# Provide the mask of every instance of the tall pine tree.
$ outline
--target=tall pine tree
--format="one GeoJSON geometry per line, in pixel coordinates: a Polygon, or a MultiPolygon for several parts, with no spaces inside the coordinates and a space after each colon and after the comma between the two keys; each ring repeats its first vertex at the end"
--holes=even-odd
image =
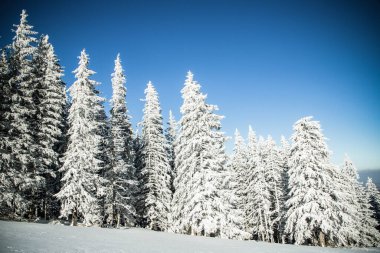
{"type": "Polygon", "coordinates": [[[286,235],[284,232],[285,225],[286,221],[286,204],[285,204],[288,197],[289,190],[288,185],[288,173],[289,167],[290,149],[290,145],[287,139],[283,136],[281,136],[281,145],[279,149],[279,153],[282,175],[282,188],[283,192],[282,215],[282,227],[283,231],[281,238],[280,237],[282,243],[286,243],[286,235]]]}
{"type": "Polygon", "coordinates": [[[256,134],[250,125],[249,127],[248,134],[247,157],[247,169],[245,173],[245,184],[242,186],[246,199],[244,207],[245,227],[246,231],[248,232],[257,239],[257,233],[256,235],[257,228],[254,228],[254,223],[258,223],[255,220],[259,217],[254,214],[256,207],[254,203],[254,198],[256,197],[255,186],[255,180],[257,180],[256,173],[257,173],[258,157],[257,141],[256,134]]]}
{"type": "Polygon", "coordinates": [[[283,242],[285,214],[284,215],[285,207],[284,201],[285,199],[284,176],[283,169],[283,163],[282,158],[274,140],[269,136],[266,142],[266,154],[267,154],[265,166],[265,174],[266,182],[268,182],[271,196],[271,229],[273,232],[273,236],[272,241],[279,242],[283,242]]]}
{"type": "Polygon", "coordinates": [[[273,242],[274,239],[273,234],[271,209],[272,205],[271,186],[267,180],[266,175],[267,166],[268,152],[265,139],[260,136],[257,145],[257,155],[256,166],[254,169],[252,179],[249,183],[249,189],[252,190],[250,198],[251,204],[253,209],[251,209],[248,217],[253,229],[253,234],[254,238],[260,240],[269,242],[273,242]]]}
{"type": "Polygon", "coordinates": [[[152,83],[149,82],[145,91],[145,103],[143,119],[141,123],[142,129],[142,165],[140,175],[140,184],[142,188],[140,189],[142,197],[140,204],[142,220],[142,225],[154,230],[167,230],[169,226],[169,217],[171,197],[170,182],[170,167],[168,157],[165,148],[166,141],[163,131],[163,125],[161,111],[157,93],[152,83]]]}
{"type": "Polygon", "coordinates": [[[134,207],[134,194],[136,191],[137,183],[135,179],[134,154],[133,145],[133,134],[128,113],[126,102],[126,88],[125,86],[126,80],[119,55],[116,56],[114,72],[112,75],[112,83],[113,93],[111,103],[112,105],[110,122],[111,126],[111,146],[112,162],[111,167],[106,173],[106,177],[109,182],[107,185],[106,212],[108,218],[108,222],[112,224],[116,223],[116,226],[119,227],[123,219],[126,225],[132,225],[135,223],[134,218],[136,214],[134,207]]]}
{"type": "Polygon", "coordinates": [[[220,225],[223,218],[220,205],[222,204],[220,193],[221,185],[221,175],[225,169],[226,157],[224,150],[225,135],[219,131],[221,127],[220,120],[223,118],[213,112],[218,108],[213,105],[206,104],[206,95],[201,93],[199,84],[193,80],[193,74],[189,71],[184,86],[182,90],[183,104],[181,108],[182,117],[180,121],[180,131],[177,139],[175,163],[177,169],[177,173],[174,182],[175,192],[173,198],[173,223],[172,228],[175,232],[195,235],[214,236],[220,236],[220,225]]]}
{"type": "Polygon", "coordinates": [[[59,161],[61,155],[63,140],[64,117],[66,106],[66,102],[65,83],[62,81],[63,71],[54,52],[53,46],[48,42],[48,36],[42,36],[39,43],[35,56],[33,60],[36,86],[36,91],[34,95],[34,102],[37,107],[34,121],[35,129],[36,154],[39,159],[39,170],[46,181],[34,197],[34,201],[37,209],[40,213],[44,215],[45,219],[49,216],[54,215],[58,204],[53,196],[57,192],[59,180],[57,172],[61,164],[59,161]]]}
{"type": "Polygon", "coordinates": [[[95,86],[98,83],[90,78],[95,72],[88,68],[89,60],[88,56],[83,49],[79,58],[79,67],[74,71],[76,80],[69,89],[71,97],[71,105],[69,111],[68,147],[64,156],[64,162],[60,171],[65,174],[62,179],[62,188],[56,195],[61,202],[61,217],[67,217],[72,216],[72,225],[77,225],[77,218],[83,218],[85,225],[100,224],[102,219],[101,214],[101,208],[99,198],[103,191],[101,173],[104,168],[104,164],[100,157],[103,151],[102,146],[104,142],[104,137],[101,132],[104,128],[105,122],[103,121],[104,109],[102,104],[104,99],[99,96],[95,86]]]}
{"type": "Polygon", "coordinates": [[[248,163],[246,146],[242,137],[236,128],[235,135],[235,141],[233,154],[227,166],[227,170],[223,182],[222,196],[223,202],[224,221],[222,221],[222,231],[221,229],[222,236],[231,239],[238,239],[242,240],[251,238],[251,234],[245,231],[244,220],[244,206],[246,203],[246,196],[244,191],[246,187],[245,182],[245,175],[248,163]]]}
{"type": "Polygon", "coordinates": [[[13,189],[12,178],[10,166],[11,158],[11,150],[9,144],[9,119],[10,113],[11,93],[11,89],[9,81],[10,75],[10,70],[9,61],[5,49],[2,49],[1,53],[0,66],[0,214],[5,216],[12,213],[13,189]]]}
{"type": "Polygon", "coordinates": [[[288,171],[289,179],[289,198],[286,203],[288,209],[286,214],[287,220],[285,230],[290,236],[290,240],[297,244],[308,244],[324,246],[329,242],[334,242],[336,237],[336,230],[339,221],[337,221],[334,200],[332,195],[335,183],[332,177],[332,167],[329,160],[330,154],[320,127],[319,122],[312,120],[312,117],[306,117],[297,121],[293,126],[294,132],[292,139],[293,143],[291,148],[290,167],[288,171]]]}
{"type": "Polygon", "coordinates": [[[24,9],[21,14],[20,24],[16,26],[15,35],[11,46],[9,63],[10,69],[11,102],[9,114],[6,116],[9,121],[9,129],[7,139],[7,145],[6,150],[11,150],[9,166],[7,170],[12,187],[11,191],[12,199],[10,202],[14,215],[24,215],[28,214],[30,218],[34,213],[32,209],[32,198],[40,188],[44,181],[39,171],[39,159],[36,154],[37,145],[35,141],[36,130],[34,125],[36,112],[36,105],[33,97],[36,91],[36,85],[34,72],[33,59],[36,49],[35,43],[37,42],[32,26],[28,24],[26,11],[24,9]]]}

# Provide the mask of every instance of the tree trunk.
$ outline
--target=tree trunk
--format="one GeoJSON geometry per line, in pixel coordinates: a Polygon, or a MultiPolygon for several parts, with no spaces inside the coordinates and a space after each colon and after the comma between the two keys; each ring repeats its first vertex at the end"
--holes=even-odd
{"type": "Polygon", "coordinates": [[[12,205],[13,215],[13,219],[15,219],[16,215],[16,207],[14,197],[12,200],[12,205]]]}
{"type": "Polygon", "coordinates": [[[115,204],[113,204],[112,207],[112,219],[111,224],[113,228],[115,225],[115,220],[117,220],[117,212],[115,204]]]}
{"type": "Polygon", "coordinates": [[[120,212],[118,212],[117,215],[117,223],[116,227],[119,228],[120,228],[120,212]]]}
{"type": "Polygon", "coordinates": [[[77,211],[75,208],[73,211],[72,217],[72,221],[71,226],[77,226],[77,211]]]}
{"type": "Polygon", "coordinates": [[[44,219],[47,220],[47,201],[45,198],[44,205],[44,219]]]}
{"type": "Polygon", "coordinates": [[[325,247],[326,243],[325,242],[325,235],[321,230],[319,233],[319,243],[321,247],[325,247]]]}

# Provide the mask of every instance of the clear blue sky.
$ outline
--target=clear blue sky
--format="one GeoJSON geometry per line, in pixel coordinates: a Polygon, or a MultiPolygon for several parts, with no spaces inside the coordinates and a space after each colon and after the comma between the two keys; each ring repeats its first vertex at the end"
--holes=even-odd
{"type": "Polygon", "coordinates": [[[77,64],[77,57],[85,47],[91,58],[90,67],[98,73],[93,78],[102,83],[99,88],[108,100],[111,95],[110,77],[116,55],[120,51],[127,77],[127,101],[134,125],[141,119],[143,104],[140,100],[147,82],[151,80],[158,90],[165,118],[170,107],[179,119],[180,93],[187,70],[192,70],[208,97],[208,102],[219,105],[221,114],[226,116],[222,123],[224,131],[231,137],[236,127],[245,135],[250,123],[259,135],[272,135],[277,141],[282,133],[289,138],[292,132],[292,124],[301,117],[311,115],[321,122],[335,163],[341,163],[344,153],[348,153],[360,169],[372,169],[380,167],[380,2],[375,0],[351,1],[209,1],[205,0],[149,1],[31,1],[3,0],[0,9],[0,46],[10,43],[13,36],[11,32],[12,24],[18,24],[20,11],[24,8],[29,12],[29,21],[40,34],[48,34],[65,69],[65,80],[69,86],[74,81],[72,72],[77,64]]]}

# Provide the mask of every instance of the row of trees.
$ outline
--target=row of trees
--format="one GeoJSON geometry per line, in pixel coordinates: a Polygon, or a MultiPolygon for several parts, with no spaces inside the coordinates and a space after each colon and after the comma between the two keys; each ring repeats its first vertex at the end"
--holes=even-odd
{"type": "Polygon", "coordinates": [[[24,214],[28,213],[38,217],[42,211],[46,215],[57,211],[58,205],[57,201],[53,196],[59,187],[57,182],[58,170],[60,166],[59,159],[65,144],[65,130],[66,104],[65,85],[61,78],[63,74],[52,46],[48,40],[48,36],[43,36],[38,40],[34,37],[35,33],[27,22],[27,14],[23,10],[19,26],[15,26],[13,42],[8,48],[2,50],[0,66],[0,79],[1,83],[0,92],[0,153],[1,185],[0,183],[2,213],[13,214],[24,214]],[[39,205],[43,205],[42,210],[39,205]]]}
{"type": "Polygon", "coordinates": [[[330,154],[319,124],[310,117],[303,118],[295,123],[290,145],[283,136],[279,147],[272,138],[256,137],[255,132],[249,127],[247,144],[237,130],[235,134],[235,145],[232,156],[228,156],[224,149],[226,137],[221,130],[221,116],[216,114],[218,107],[206,103],[206,96],[189,71],[182,92],[181,120],[177,123],[170,112],[168,126],[164,129],[158,94],[151,82],[146,85],[141,133],[133,133],[126,101],[126,78],[118,54],[111,80],[113,91],[109,118],[104,109],[104,100],[96,88],[98,83],[91,78],[95,72],[89,69],[89,58],[85,51],[81,52],[78,67],[74,72],[76,80],[69,88],[70,100],[66,99],[65,85],[62,80],[62,69],[47,36],[35,39],[35,33],[27,22],[27,13],[23,11],[11,45],[3,50],[0,65],[0,215],[12,218],[24,217],[49,219],[59,217],[69,219],[74,226],[79,220],[86,225],[139,226],[161,231],[236,239],[252,239],[270,242],[339,246],[373,246],[379,244],[380,194],[370,178],[365,187],[360,183],[356,169],[348,157],[340,168],[331,163],[330,154]]]}

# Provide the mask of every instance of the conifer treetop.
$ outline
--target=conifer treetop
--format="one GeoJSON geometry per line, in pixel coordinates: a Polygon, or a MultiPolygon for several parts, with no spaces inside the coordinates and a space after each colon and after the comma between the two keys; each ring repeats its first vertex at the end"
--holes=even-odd
{"type": "Polygon", "coordinates": [[[124,73],[124,69],[122,67],[121,63],[120,54],[117,54],[117,56],[115,60],[115,64],[114,71],[111,75],[112,79],[111,78],[112,83],[113,95],[112,93],[111,104],[114,110],[122,110],[126,112],[124,113],[127,113],[126,108],[126,94],[127,90],[125,86],[126,82],[126,77],[124,73]]]}
{"type": "MultiPolygon", "coordinates": [[[[90,76],[96,73],[95,71],[91,70],[88,68],[89,62],[89,57],[84,48],[81,52],[80,56],[78,57],[79,61],[79,65],[78,66],[73,72],[78,80],[79,81],[86,79],[90,76]]],[[[95,85],[99,84],[95,81],[91,80],[91,84],[95,85]]]]}
{"type": "Polygon", "coordinates": [[[343,169],[345,174],[348,175],[351,180],[359,180],[359,175],[356,168],[353,163],[349,156],[346,154],[345,153],[344,164],[343,169]]]}
{"type": "Polygon", "coordinates": [[[15,35],[13,39],[12,47],[14,51],[22,50],[26,52],[21,52],[21,54],[32,54],[34,51],[36,49],[29,44],[37,42],[37,39],[31,36],[37,34],[37,32],[33,31],[33,26],[29,25],[27,19],[28,15],[26,11],[27,10],[22,10],[22,13],[20,14],[21,20],[20,18],[20,23],[17,25],[12,25],[17,29],[13,30],[15,33],[15,35]]]}

